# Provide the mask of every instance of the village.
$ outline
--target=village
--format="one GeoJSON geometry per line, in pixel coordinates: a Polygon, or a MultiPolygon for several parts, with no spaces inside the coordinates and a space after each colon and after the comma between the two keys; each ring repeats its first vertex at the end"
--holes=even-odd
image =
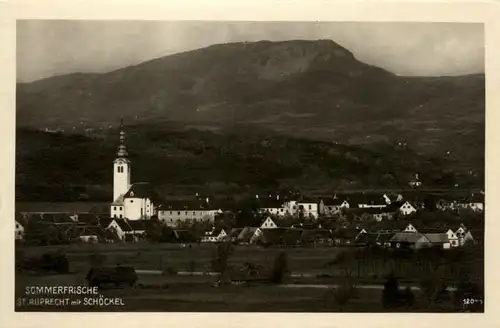
{"type": "Polygon", "coordinates": [[[331,246],[348,245],[366,246],[377,245],[383,247],[416,249],[430,247],[449,249],[482,242],[483,230],[484,192],[470,192],[467,196],[458,197],[452,193],[431,194],[418,190],[423,186],[417,173],[409,185],[411,189],[398,193],[376,193],[372,192],[344,193],[340,192],[328,197],[308,197],[297,193],[257,195],[240,200],[219,198],[197,194],[183,199],[169,200],[159,195],[151,184],[146,182],[131,183],[131,165],[125,143],[125,134],[122,121],[118,150],[113,165],[113,202],[107,204],[97,203],[37,203],[17,204],[15,223],[15,237],[17,242],[29,245],[47,245],[77,243],[155,242],[206,243],[231,242],[237,244],[296,246],[319,245],[331,246]]]}
{"type": "Polygon", "coordinates": [[[251,207],[234,210],[234,203],[227,201],[212,201],[208,198],[195,197],[191,200],[166,202],[151,217],[134,220],[122,217],[112,217],[92,204],[85,207],[80,204],[60,204],[56,206],[45,205],[48,209],[21,209],[16,213],[15,232],[16,240],[21,243],[25,240],[29,243],[38,238],[41,244],[141,242],[150,241],[152,236],[162,232],[162,241],[185,243],[203,242],[214,243],[228,241],[238,244],[279,245],[295,246],[304,245],[347,245],[420,248],[425,247],[437,247],[445,249],[481,242],[483,232],[466,225],[459,215],[480,215],[483,211],[484,195],[478,194],[463,200],[439,200],[433,213],[426,209],[424,204],[404,199],[403,195],[396,195],[393,200],[387,195],[348,194],[336,196],[315,201],[310,199],[280,201],[279,196],[254,199],[253,206],[258,206],[254,212],[251,207]],[[250,215],[251,225],[238,225],[236,218],[242,215],[244,210],[250,215]],[[421,218],[434,217],[432,223],[421,218]]]}

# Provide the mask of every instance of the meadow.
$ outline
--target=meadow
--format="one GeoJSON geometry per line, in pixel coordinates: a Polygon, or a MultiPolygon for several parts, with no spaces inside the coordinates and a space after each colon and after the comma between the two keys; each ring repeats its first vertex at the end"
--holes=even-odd
{"type": "MultiPolygon", "coordinates": [[[[195,244],[183,247],[179,244],[107,244],[54,246],[18,249],[25,257],[56,251],[64,252],[70,263],[70,274],[58,275],[30,273],[16,273],[16,298],[22,297],[25,286],[40,285],[84,285],[86,272],[94,265],[129,265],[138,270],[139,280],[134,288],[104,289],[101,293],[106,297],[123,297],[125,305],[112,307],[95,307],[43,308],[44,311],[165,311],[210,312],[217,311],[238,312],[242,311],[265,312],[327,312],[331,311],[368,312],[381,312],[381,293],[388,273],[393,272],[398,276],[401,287],[412,286],[416,299],[415,305],[410,309],[399,309],[403,311],[460,311],[452,300],[435,308],[429,308],[423,291],[419,288],[420,280],[425,274],[424,265],[411,260],[381,259],[373,258],[371,262],[366,259],[345,260],[345,254],[354,249],[345,247],[288,248],[247,246],[235,246],[229,260],[229,273],[234,277],[250,264],[257,269],[261,278],[269,275],[276,257],[281,251],[286,253],[289,274],[282,285],[262,284],[231,284],[215,287],[214,283],[218,278],[216,274],[207,274],[218,248],[212,244],[195,244]],[[336,299],[333,290],[347,281],[356,286],[352,298],[345,304],[340,305],[336,299]]],[[[460,268],[474,269],[479,277],[482,264],[479,259],[474,263],[463,261],[443,266],[441,281],[453,286],[460,268]]],[[[28,311],[42,310],[36,307],[18,309],[28,311]]]]}

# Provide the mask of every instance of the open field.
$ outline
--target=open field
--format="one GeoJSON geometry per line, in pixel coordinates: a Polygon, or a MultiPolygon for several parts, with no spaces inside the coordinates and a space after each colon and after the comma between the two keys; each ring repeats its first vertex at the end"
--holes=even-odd
{"type": "MultiPolygon", "coordinates": [[[[381,311],[380,300],[386,273],[395,272],[402,287],[412,286],[418,304],[410,311],[458,311],[451,301],[437,309],[430,309],[424,305],[423,294],[418,288],[422,270],[416,271],[417,265],[409,261],[398,263],[392,259],[383,260],[358,260],[349,265],[335,264],[335,259],[341,252],[350,249],[337,247],[305,248],[264,248],[253,246],[236,246],[229,260],[230,270],[237,270],[247,262],[258,266],[260,276],[267,277],[277,254],[283,251],[287,254],[290,275],[282,285],[258,284],[213,286],[218,276],[203,274],[215,255],[217,245],[193,244],[191,248],[175,244],[104,244],[98,245],[72,245],[65,247],[44,247],[17,249],[26,256],[37,255],[56,250],[64,251],[70,262],[70,274],[60,275],[47,275],[24,273],[16,273],[16,298],[23,297],[26,286],[68,286],[85,285],[84,276],[99,256],[102,265],[131,265],[139,272],[139,279],[135,287],[99,290],[104,297],[121,297],[125,305],[107,307],[77,306],[44,308],[42,310],[68,311],[231,311],[284,312],[352,311],[359,312],[381,311]],[[333,287],[344,282],[346,269],[350,272],[356,288],[355,297],[341,308],[331,296],[333,287]],[[190,275],[195,270],[198,275],[190,275]],[[291,284],[296,288],[287,288],[291,284]]],[[[443,277],[452,287],[460,268],[458,263],[444,267],[443,277]]],[[[480,259],[474,263],[460,263],[461,267],[473,268],[480,276],[482,264],[480,259]]],[[[39,310],[43,308],[31,306],[17,309],[22,311],[39,310]]]]}

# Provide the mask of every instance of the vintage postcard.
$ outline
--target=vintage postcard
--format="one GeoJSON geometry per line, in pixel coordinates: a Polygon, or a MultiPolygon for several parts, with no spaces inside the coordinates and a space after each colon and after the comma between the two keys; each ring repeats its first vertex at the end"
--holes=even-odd
{"type": "Polygon", "coordinates": [[[3,124],[12,123],[12,164],[10,194],[2,194],[3,219],[12,248],[10,298],[12,318],[40,313],[160,313],[164,315],[206,313],[225,315],[223,321],[233,321],[231,314],[308,314],[311,319],[334,313],[420,315],[437,313],[481,315],[486,326],[488,302],[494,302],[485,277],[490,274],[485,252],[491,233],[491,164],[493,153],[488,153],[487,122],[494,120],[489,101],[487,49],[493,49],[491,24],[485,7],[468,21],[452,11],[446,16],[410,16],[406,5],[400,7],[401,18],[352,14],[352,6],[340,6],[330,20],[324,14],[294,14],[265,17],[256,12],[233,16],[219,8],[218,14],[200,13],[176,17],[175,6],[163,18],[153,5],[151,17],[133,11],[118,17],[119,5],[108,5],[109,17],[102,12],[79,14],[75,7],[61,6],[60,11],[11,6],[10,22],[14,52],[12,111],[3,124]]]}

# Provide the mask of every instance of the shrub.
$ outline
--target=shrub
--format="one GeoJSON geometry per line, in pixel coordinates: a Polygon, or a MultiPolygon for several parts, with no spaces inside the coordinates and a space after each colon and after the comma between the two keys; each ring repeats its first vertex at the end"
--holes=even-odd
{"type": "Polygon", "coordinates": [[[287,254],[284,252],[280,252],[275,259],[273,268],[271,274],[271,282],[277,284],[281,284],[283,281],[285,276],[288,271],[288,261],[287,254]]]}
{"type": "Polygon", "coordinates": [[[167,266],[163,269],[162,274],[166,276],[167,275],[177,275],[178,272],[177,269],[171,266],[167,266]]]}

